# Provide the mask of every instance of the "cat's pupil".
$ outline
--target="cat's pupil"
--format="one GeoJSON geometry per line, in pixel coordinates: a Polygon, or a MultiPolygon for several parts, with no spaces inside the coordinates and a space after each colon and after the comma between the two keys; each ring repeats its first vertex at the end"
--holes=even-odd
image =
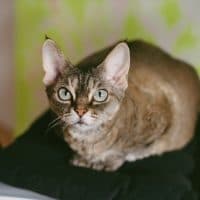
{"type": "Polygon", "coordinates": [[[102,93],[103,92],[99,91],[99,97],[102,97],[102,93]]]}

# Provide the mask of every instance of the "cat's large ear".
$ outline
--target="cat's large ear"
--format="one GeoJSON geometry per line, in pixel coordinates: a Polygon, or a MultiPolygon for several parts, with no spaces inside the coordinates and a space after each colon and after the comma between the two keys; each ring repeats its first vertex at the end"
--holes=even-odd
{"type": "Polygon", "coordinates": [[[50,85],[55,82],[56,78],[57,80],[58,75],[62,73],[67,64],[66,59],[65,61],[64,55],[61,50],[57,47],[56,43],[51,39],[47,38],[44,43],[43,45],[42,52],[43,68],[45,72],[45,77],[44,75],[43,81],[46,86],[50,85]]]}
{"type": "Polygon", "coordinates": [[[102,64],[103,68],[103,74],[104,78],[112,84],[120,88],[125,90],[127,88],[128,84],[128,73],[130,65],[130,53],[128,45],[124,42],[120,42],[122,43],[117,44],[115,48],[110,52],[102,64]]]}

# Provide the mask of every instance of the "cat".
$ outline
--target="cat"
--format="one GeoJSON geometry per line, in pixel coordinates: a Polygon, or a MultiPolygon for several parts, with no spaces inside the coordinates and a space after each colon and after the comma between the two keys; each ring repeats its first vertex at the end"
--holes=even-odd
{"type": "Polygon", "coordinates": [[[195,125],[200,107],[200,83],[198,75],[192,67],[184,62],[174,58],[156,46],[140,40],[130,41],[120,41],[111,46],[89,56],[75,66],[68,61],[55,42],[51,39],[47,38],[43,45],[42,53],[43,61],[43,66],[45,73],[43,81],[44,82],[51,109],[55,112],[62,124],[62,133],[64,139],[75,153],[71,163],[76,166],[91,168],[97,170],[114,171],[121,167],[125,161],[133,161],[154,155],[160,155],[166,152],[180,149],[186,145],[193,137],[195,125]]]}

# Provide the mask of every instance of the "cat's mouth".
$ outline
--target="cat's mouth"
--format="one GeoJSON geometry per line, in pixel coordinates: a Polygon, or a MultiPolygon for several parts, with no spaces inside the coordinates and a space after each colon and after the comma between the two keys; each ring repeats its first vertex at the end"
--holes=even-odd
{"type": "Polygon", "coordinates": [[[89,128],[90,126],[86,123],[82,121],[77,121],[79,122],[74,123],[72,127],[79,130],[83,130],[82,131],[89,128]]]}
{"type": "Polygon", "coordinates": [[[88,125],[84,120],[81,119],[74,124],[75,125],[80,125],[78,126],[88,125]]]}
{"type": "Polygon", "coordinates": [[[75,124],[77,124],[81,125],[86,124],[84,121],[80,120],[75,124]]]}

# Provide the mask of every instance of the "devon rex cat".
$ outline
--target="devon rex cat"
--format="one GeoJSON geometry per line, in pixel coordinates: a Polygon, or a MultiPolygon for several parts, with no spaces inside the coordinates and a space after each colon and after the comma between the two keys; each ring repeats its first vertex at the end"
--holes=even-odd
{"type": "Polygon", "coordinates": [[[71,161],[73,165],[82,166],[99,170],[113,171],[117,169],[126,161],[132,161],[153,155],[158,155],[168,151],[176,150],[181,148],[189,142],[193,135],[198,112],[200,109],[200,82],[198,76],[193,68],[189,65],[172,57],[157,47],[142,41],[119,42],[114,45],[96,53],[88,57],[74,67],[66,58],[53,40],[47,39],[43,46],[43,66],[45,73],[44,82],[51,109],[57,114],[58,118],[62,123],[62,131],[65,140],[75,152],[74,158],[71,161]]]}

